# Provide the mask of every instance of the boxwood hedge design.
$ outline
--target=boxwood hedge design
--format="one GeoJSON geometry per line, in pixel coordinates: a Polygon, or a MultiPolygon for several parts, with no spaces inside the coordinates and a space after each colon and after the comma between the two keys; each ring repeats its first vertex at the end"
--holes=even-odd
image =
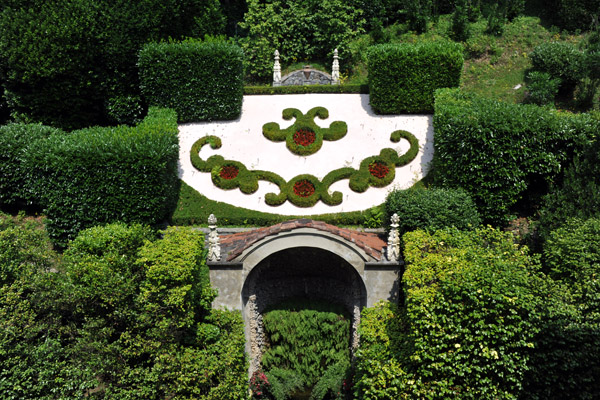
{"type": "Polygon", "coordinates": [[[283,109],[282,118],[288,121],[295,117],[296,121],[291,126],[285,129],[280,129],[279,123],[271,122],[263,125],[263,135],[268,139],[275,142],[286,141],[286,146],[292,153],[302,156],[310,155],[316,153],[322,146],[323,140],[334,141],[341,139],[347,134],[347,124],[342,121],[335,121],[331,123],[329,128],[320,128],[314,121],[315,117],[322,119],[329,118],[329,111],[323,107],[314,107],[305,114],[294,108],[283,109]],[[306,138],[307,134],[312,134],[311,140],[301,140],[306,138]]]}
{"type": "Polygon", "coordinates": [[[198,140],[192,145],[190,157],[193,166],[201,172],[210,172],[213,183],[218,187],[225,190],[239,188],[243,193],[250,194],[258,191],[258,181],[263,180],[273,183],[280,188],[280,194],[270,193],[265,194],[265,201],[268,205],[275,206],[283,204],[287,200],[299,207],[312,207],[320,200],[329,205],[337,205],[341,204],[343,196],[341,192],[329,193],[329,187],[334,183],[344,179],[349,179],[349,186],[353,191],[361,193],[367,190],[370,186],[379,187],[387,186],[393,181],[395,174],[395,168],[403,166],[415,159],[418,153],[419,147],[417,138],[408,131],[396,131],[391,134],[391,142],[397,142],[403,138],[409,141],[410,149],[400,157],[395,150],[388,148],[382,149],[379,155],[366,158],[361,162],[359,170],[348,167],[336,169],[330,172],[321,180],[312,175],[306,174],[299,175],[286,182],[282,177],[270,171],[248,170],[241,162],[225,159],[219,155],[214,155],[205,160],[200,159],[199,153],[203,146],[208,144],[214,149],[220,148],[222,144],[221,139],[215,136],[206,136],[198,140]],[[376,172],[372,169],[374,164],[378,164],[376,172]]]}
{"type": "Polygon", "coordinates": [[[370,93],[370,103],[375,112],[381,114],[420,113],[432,113],[434,108],[434,93],[436,89],[450,87],[458,87],[463,64],[463,49],[461,45],[453,42],[427,42],[418,44],[384,44],[370,47],[367,52],[370,93]]]}
{"type": "Polygon", "coordinates": [[[139,53],[140,88],[150,105],[175,109],[180,122],[186,122],[210,120],[232,120],[240,115],[243,96],[243,69],[242,65],[243,53],[239,47],[227,43],[186,41],[182,43],[149,43],[139,53]]]}

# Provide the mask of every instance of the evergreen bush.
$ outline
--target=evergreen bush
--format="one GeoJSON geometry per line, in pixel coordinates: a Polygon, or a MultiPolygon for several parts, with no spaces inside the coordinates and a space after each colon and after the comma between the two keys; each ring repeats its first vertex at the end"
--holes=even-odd
{"type": "Polygon", "coordinates": [[[538,198],[546,193],[551,182],[560,177],[564,167],[572,157],[579,143],[593,137],[598,130],[598,121],[585,114],[579,115],[565,114],[532,105],[518,105],[495,101],[453,90],[441,90],[436,93],[436,108],[434,118],[435,140],[434,139],[435,155],[433,162],[433,180],[442,187],[462,187],[471,195],[483,220],[489,222],[501,222],[506,220],[519,200],[527,193],[529,197],[529,203],[542,201],[538,198]]]}
{"type": "Polygon", "coordinates": [[[156,224],[168,219],[176,203],[179,184],[177,173],[177,162],[179,154],[176,117],[172,110],[151,109],[149,115],[136,127],[90,128],[73,132],[69,135],[53,135],[44,140],[38,141],[29,146],[24,157],[24,168],[30,172],[28,179],[32,197],[43,207],[48,218],[48,228],[51,236],[56,243],[64,246],[66,240],[74,238],[77,232],[95,225],[116,221],[156,224]]]}
{"type": "Polygon", "coordinates": [[[560,82],[561,82],[559,78],[553,78],[548,72],[532,71],[527,76],[528,80],[527,85],[528,91],[527,102],[542,106],[545,105],[553,105],[555,98],[558,93],[560,82]]]}
{"type": "Polygon", "coordinates": [[[561,80],[561,87],[565,90],[569,90],[573,89],[578,81],[583,77],[584,67],[585,55],[572,44],[564,42],[549,42],[538,45],[529,55],[534,70],[547,73],[553,78],[557,78],[561,80]]]}
{"type": "Polygon", "coordinates": [[[261,364],[274,389],[278,394],[275,399],[282,400],[293,394],[300,386],[309,390],[316,388],[311,399],[320,400],[341,389],[342,381],[347,378],[350,362],[350,332],[351,320],[342,307],[313,301],[289,300],[264,313],[263,320],[267,343],[267,347],[263,354],[261,364]]]}
{"type": "MultiPolygon", "coordinates": [[[[586,140],[571,162],[567,165],[562,182],[558,182],[552,186],[550,191],[544,198],[540,212],[539,227],[539,233],[543,240],[553,230],[559,227],[571,218],[586,219],[600,216],[600,162],[599,158],[600,152],[600,139],[596,138],[586,140]]],[[[590,120],[587,124],[591,130],[589,137],[594,137],[598,131],[599,120],[590,120]]]]}
{"type": "Polygon", "coordinates": [[[61,132],[57,129],[36,124],[10,124],[8,125],[0,126],[0,207],[22,207],[35,202],[35,198],[31,198],[31,193],[28,187],[27,181],[30,171],[23,165],[23,158],[27,147],[34,144],[37,140],[44,139],[52,135],[66,135],[66,133],[61,132]]]}
{"type": "Polygon", "coordinates": [[[388,194],[385,204],[385,221],[389,222],[394,213],[398,214],[400,221],[400,232],[403,233],[418,229],[426,229],[435,230],[453,226],[462,229],[473,229],[479,226],[481,221],[475,204],[467,192],[461,189],[426,188],[412,188],[405,190],[394,190],[388,194]]]}
{"type": "Polygon", "coordinates": [[[463,47],[459,44],[448,42],[427,42],[419,44],[405,44],[395,45],[387,44],[370,47],[367,54],[368,61],[370,96],[370,103],[376,113],[383,114],[420,113],[432,113],[434,103],[434,93],[437,88],[454,87],[459,86],[463,62],[463,47]]]}
{"type": "Polygon", "coordinates": [[[180,122],[223,120],[235,119],[240,115],[243,95],[243,68],[242,64],[243,54],[239,47],[227,43],[186,41],[181,43],[149,43],[140,51],[139,58],[140,78],[142,93],[150,105],[171,108],[176,111],[180,122]]]}

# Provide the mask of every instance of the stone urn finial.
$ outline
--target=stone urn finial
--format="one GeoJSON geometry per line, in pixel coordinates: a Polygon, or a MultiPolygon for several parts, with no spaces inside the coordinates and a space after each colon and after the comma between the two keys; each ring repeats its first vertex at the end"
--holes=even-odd
{"type": "Polygon", "coordinates": [[[280,61],[279,63],[280,56],[278,50],[275,50],[274,55],[273,79],[273,86],[280,86],[281,84],[281,70],[280,61]]]}
{"type": "Polygon", "coordinates": [[[391,218],[391,222],[387,248],[386,255],[387,260],[395,262],[400,259],[400,240],[398,226],[399,228],[399,217],[395,212],[391,218]]]}
{"type": "Polygon", "coordinates": [[[214,214],[210,214],[208,221],[210,231],[208,237],[208,251],[207,260],[213,262],[220,261],[221,257],[220,241],[219,236],[217,230],[217,219],[214,214]]]}
{"type": "Polygon", "coordinates": [[[338,54],[338,50],[337,47],[334,51],[333,59],[332,72],[332,84],[340,84],[339,59],[338,54]]]}

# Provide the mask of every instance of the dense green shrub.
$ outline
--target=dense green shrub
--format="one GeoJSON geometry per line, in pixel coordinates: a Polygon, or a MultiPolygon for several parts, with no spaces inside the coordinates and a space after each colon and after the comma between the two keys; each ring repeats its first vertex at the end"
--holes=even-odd
{"type": "MultiPolygon", "coordinates": [[[[566,168],[562,183],[555,184],[548,195],[544,199],[540,213],[539,232],[543,240],[549,232],[557,228],[571,218],[586,219],[600,216],[600,158],[600,138],[596,137],[583,145],[583,149],[577,153],[573,160],[566,168]]],[[[595,136],[599,130],[597,126],[598,120],[588,122],[589,126],[595,130],[595,136]]]]}
{"type": "Polygon", "coordinates": [[[140,51],[139,58],[140,77],[142,93],[148,102],[154,106],[167,107],[176,110],[180,122],[235,119],[240,114],[243,95],[243,68],[242,64],[243,54],[239,47],[227,43],[186,41],[181,43],[149,43],[140,51]]]}
{"type": "Polygon", "coordinates": [[[529,55],[534,70],[548,73],[553,78],[559,78],[561,81],[561,87],[565,89],[572,89],[579,80],[583,77],[584,67],[584,53],[577,49],[574,45],[564,42],[548,42],[538,45],[529,55]]]}
{"type": "MultiPolygon", "coordinates": [[[[394,304],[387,302],[381,302],[372,307],[363,309],[361,313],[361,321],[359,328],[361,343],[356,353],[354,384],[354,398],[367,400],[402,399],[405,392],[406,378],[407,374],[398,358],[400,338],[403,333],[403,327],[400,321],[398,309],[394,304]]],[[[403,398],[409,398],[406,393],[403,398]]]]}
{"type": "Polygon", "coordinates": [[[267,343],[267,347],[262,356],[261,364],[274,389],[282,394],[274,397],[283,400],[299,387],[310,390],[315,387],[318,393],[313,392],[312,398],[319,400],[332,393],[336,394],[342,387],[342,382],[347,376],[350,363],[350,330],[351,320],[343,308],[317,302],[287,301],[264,313],[263,320],[267,343]]]}
{"type": "Polygon", "coordinates": [[[548,72],[532,71],[527,75],[528,80],[527,85],[528,91],[527,102],[542,106],[545,105],[553,104],[555,98],[558,93],[560,82],[560,78],[553,78],[548,72]]]}
{"type": "Polygon", "coordinates": [[[240,40],[245,56],[245,72],[250,81],[269,82],[273,71],[273,55],[275,50],[279,50],[282,66],[299,61],[321,61],[330,64],[334,49],[338,48],[342,69],[349,68],[344,62],[348,55],[348,43],[363,32],[364,21],[362,17],[362,10],[350,2],[335,0],[316,1],[296,0],[289,1],[276,0],[265,2],[258,0],[249,0],[244,22],[239,25],[248,32],[248,36],[240,40]]]}
{"type": "Polygon", "coordinates": [[[535,345],[533,340],[538,331],[544,281],[537,272],[539,267],[535,257],[531,257],[526,250],[515,245],[511,235],[489,228],[473,231],[441,230],[433,234],[417,231],[404,234],[406,269],[403,276],[405,288],[405,300],[396,318],[383,308],[378,313],[384,312],[381,318],[364,320],[360,331],[375,335],[362,351],[375,355],[373,362],[362,355],[357,364],[357,397],[371,399],[395,398],[474,399],[518,398],[529,363],[530,351],[535,345]],[[382,360],[376,352],[385,352],[390,355],[382,360]]]}
{"type": "Polygon", "coordinates": [[[537,351],[533,354],[534,358],[529,374],[526,397],[532,399],[557,399],[561,398],[594,399],[600,391],[600,383],[597,378],[600,373],[600,350],[597,345],[600,339],[600,271],[600,219],[581,220],[573,219],[550,233],[544,244],[543,261],[551,276],[560,282],[560,299],[552,301],[552,311],[545,322],[537,340],[537,351]]]}
{"type": "Polygon", "coordinates": [[[402,233],[418,229],[429,229],[434,230],[454,226],[460,229],[470,229],[478,227],[481,221],[475,205],[468,193],[461,189],[425,188],[413,188],[405,190],[394,190],[388,194],[385,204],[385,221],[389,223],[391,216],[395,213],[399,215],[400,232],[402,233]]]}
{"type": "Polygon", "coordinates": [[[30,171],[23,164],[23,157],[27,147],[40,139],[44,139],[53,134],[58,135],[62,133],[57,129],[45,126],[33,124],[11,124],[0,126],[0,207],[13,206],[22,207],[35,201],[30,195],[27,185],[27,177],[30,171]]]}
{"type": "Polygon", "coordinates": [[[424,112],[429,113],[433,111],[435,89],[449,87],[455,87],[459,85],[463,62],[463,49],[459,44],[448,42],[427,42],[420,44],[408,44],[392,45],[388,44],[373,46],[368,49],[368,61],[370,96],[370,103],[376,113],[385,114],[416,113],[424,112]]]}
{"type": "Polygon", "coordinates": [[[554,0],[547,6],[553,11],[550,14],[553,23],[559,27],[567,30],[574,31],[580,30],[583,31],[590,29],[594,22],[594,17],[598,18],[598,13],[600,12],[597,1],[593,0],[554,0]]]}
{"type": "Polygon", "coordinates": [[[569,161],[578,142],[594,136],[599,129],[598,122],[586,114],[578,115],[566,114],[531,105],[515,105],[482,98],[455,90],[442,90],[437,92],[434,120],[435,138],[434,143],[433,180],[440,185],[447,187],[462,187],[472,196],[484,221],[503,222],[527,191],[529,197],[529,204],[539,202],[538,197],[547,191],[547,185],[560,176],[563,166],[569,161]]]}
{"type": "MultiPolygon", "coordinates": [[[[11,0],[4,3],[0,15],[0,73],[3,78],[9,106],[14,117],[20,122],[38,122],[62,128],[71,129],[112,122],[123,114],[114,112],[115,99],[139,96],[139,82],[136,64],[138,51],[147,41],[222,33],[224,25],[217,0],[151,0],[140,2],[121,0],[102,2],[91,0],[52,0],[40,2],[11,0]]],[[[117,123],[130,122],[127,115],[117,123]]],[[[134,104],[130,104],[132,112],[138,109],[134,104]]]]}
{"type": "MultiPolygon", "coordinates": [[[[49,251],[49,241],[43,229],[26,221],[26,228],[14,233],[14,227],[7,227],[12,245],[2,246],[21,267],[21,274],[13,284],[0,286],[0,349],[3,367],[0,373],[0,388],[5,399],[37,398],[42,399],[95,397],[106,399],[151,399],[178,398],[243,400],[247,398],[247,366],[244,353],[243,325],[239,313],[221,310],[211,310],[210,304],[215,295],[208,282],[203,236],[200,232],[189,229],[167,229],[159,240],[148,227],[118,223],[83,231],[70,245],[59,264],[54,253],[49,251]],[[51,266],[54,273],[46,273],[51,266]]],[[[5,225],[3,217],[0,221],[0,242],[4,239],[5,225]]],[[[2,269],[7,265],[7,259],[0,257],[2,269]]]]}
{"type": "Polygon", "coordinates": [[[144,121],[136,127],[92,128],[76,131],[67,136],[58,134],[36,142],[28,148],[25,155],[24,168],[31,172],[30,184],[32,195],[44,209],[48,217],[48,227],[51,237],[62,245],[81,230],[94,225],[116,221],[135,222],[155,224],[167,219],[175,206],[179,182],[177,175],[178,145],[176,114],[171,110],[152,109],[144,121]]]}
{"type": "Polygon", "coordinates": [[[466,0],[457,0],[455,10],[452,17],[452,22],[451,26],[450,35],[454,41],[465,42],[469,38],[470,34],[469,17],[469,12],[466,0]]]}

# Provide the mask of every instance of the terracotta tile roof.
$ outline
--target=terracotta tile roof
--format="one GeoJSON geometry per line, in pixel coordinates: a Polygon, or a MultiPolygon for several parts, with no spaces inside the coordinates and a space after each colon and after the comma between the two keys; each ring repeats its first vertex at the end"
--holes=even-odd
{"type": "Polygon", "coordinates": [[[269,227],[259,228],[249,231],[220,236],[220,241],[223,254],[227,254],[226,261],[231,261],[240,255],[247,249],[259,241],[269,236],[276,235],[283,232],[287,232],[301,228],[313,228],[322,231],[331,233],[355,244],[376,260],[382,260],[382,249],[388,245],[377,233],[366,232],[350,229],[342,228],[319,221],[314,221],[310,219],[297,219],[280,223],[269,227]]]}

